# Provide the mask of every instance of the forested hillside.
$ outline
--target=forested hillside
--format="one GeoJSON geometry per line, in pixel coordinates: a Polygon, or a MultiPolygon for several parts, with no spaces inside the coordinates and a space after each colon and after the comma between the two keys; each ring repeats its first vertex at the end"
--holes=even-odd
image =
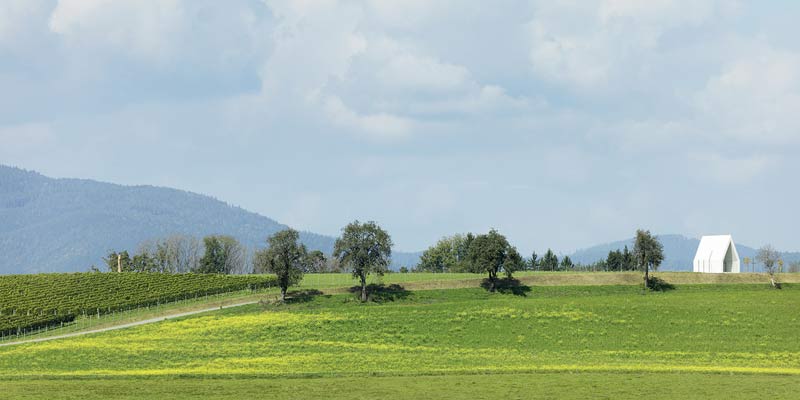
{"type": "MultiPolygon", "coordinates": [[[[17,273],[85,271],[92,265],[102,266],[102,256],[112,249],[135,249],[143,241],[175,234],[190,235],[200,237],[213,234],[231,235],[250,248],[263,247],[267,236],[287,227],[271,219],[225,203],[207,196],[174,189],[148,186],[126,186],[79,179],[53,179],[34,172],[0,165],[0,274],[17,273]]],[[[334,238],[302,231],[299,238],[309,248],[331,253],[334,238]]],[[[395,263],[416,264],[415,254],[396,253],[395,263]]]]}

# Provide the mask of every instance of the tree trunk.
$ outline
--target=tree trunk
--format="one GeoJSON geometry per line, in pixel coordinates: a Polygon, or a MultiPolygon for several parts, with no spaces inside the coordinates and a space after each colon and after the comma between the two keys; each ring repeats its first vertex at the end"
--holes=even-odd
{"type": "Polygon", "coordinates": [[[649,289],[649,266],[647,265],[645,265],[645,269],[644,280],[645,290],[649,289]]]}
{"type": "Polygon", "coordinates": [[[774,278],[774,274],[770,273],[769,276],[771,283],[772,287],[774,288],[778,287],[777,286],[776,282],[774,278]]]}
{"type": "Polygon", "coordinates": [[[366,282],[365,276],[361,276],[361,300],[362,302],[366,302],[367,301],[367,297],[366,282]]]}
{"type": "Polygon", "coordinates": [[[280,300],[281,302],[285,302],[286,298],[286,296],[287,288],[283,287],[281,287],[281,291],[280,300]]]}
{"type": "Polygon", "coordinates": [[[491,272],[489,273],[490,287],[490,292],[495,292],[496,290],[496,274],[491,272]]]}

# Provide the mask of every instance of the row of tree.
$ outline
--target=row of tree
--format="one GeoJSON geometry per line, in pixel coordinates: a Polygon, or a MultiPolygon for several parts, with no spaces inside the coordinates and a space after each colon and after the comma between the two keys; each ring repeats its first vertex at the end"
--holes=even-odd
{"type": "MultiPolygon", "coordinates": [[[[389,234],[372,221],[364,223],[355,221],[343,228],[342,235],[335,241],[333,256],[340,265],[346,266],[359,281],[361,288],[361,301],[367,301],[367,277],[371,274],[381,275],[388,270],[391,254],[392,241],[389,234]]],[[[299,233],[289,228],[275,234],[268,238],[268,248],[256,252],[254,259],[254,271],[259,272],[272,273],[276,275],[281,291],[281,301],[285,300],[288,288],[301,280],[304,272],[312,268],[313,262],[324,263],[324,255],[320,252],[308,252],[303,244],[299,243],[299,233]]]]}
{"type": "MultiPolygon", "coordinates": [[[[475,263],[474,258],[469,255],[475,239],[481,235],[476,236],[472,232],[464,235],[458,234],[442,238],[434,245],[423,252],[417,265],[412,271],[441,273],[448,272],[463,272],[480,273],[484,272],[484,266],[475,263]]],[[[572,270],[575,266],[569,256],[564,256],[560,261],[557,255],[550,249],[540,258],[535,252],[527,259],[521,257],[514,246],[509,245],[509,251],[514,261],[513,270],[549,271],[572,270]]],[[[499,235],[498,231],[492,230],[488,234],[499,235]]]]}
{"type": "Polygon", "coordinates": [[[181,235],[174,235],[169,237],[145,242],[140,245],[138,252],[131,256],[127,250],[118,252],[113,250],[103,259],[109,270],[113,272],[142,272],[183,273],[188,272],[205,273],[239,274],[249,272],[247,266],[248,254],[247,249],[234,238],[230,236],[218,235],[207,236],[200,241],[196,237],[181,235]]]}

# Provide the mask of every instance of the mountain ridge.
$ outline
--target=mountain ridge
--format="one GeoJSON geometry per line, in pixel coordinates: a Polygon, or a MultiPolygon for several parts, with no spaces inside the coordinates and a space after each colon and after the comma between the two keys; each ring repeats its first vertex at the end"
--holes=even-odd
{"type": "MultiPolygon", "coordinates": [[[[235,237],[249,248],[263,247],[268,236],[288,226],[273,219],[241,208],[209,196],[179,189],[146,185],[129,186],[86,179],[64,178],[51,178],[34,171],[0,165],[0,274],[20,273],[84,271],[92,265],[100,265],[107,251],[126,249],[134,251],[142,241],[175,234],[182,234],[200,237],[212,234],[227,234],[235,237]]],[[[306,231],[300,231],[300,239],[308,248],[321,250],[329,255],[332,251],[335,238],[306,231]]],[[[394,252],[393,259],[394,266],[416,264],[417,253],[394,252]]]]}

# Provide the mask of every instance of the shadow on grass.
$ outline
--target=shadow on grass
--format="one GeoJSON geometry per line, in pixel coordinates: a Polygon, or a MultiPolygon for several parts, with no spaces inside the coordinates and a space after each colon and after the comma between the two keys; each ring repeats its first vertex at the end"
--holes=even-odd
{"type": "MultiPolygon", "coordinates": [[[[496,281],[495,288],[496,292],[504,294],[513,294],[513,295],[526,297],[531,291],[530,287],[521,283],[518,279],[512,278],[502,278],[497,280],[496,281]]],[[[481,287],[487,290],[491,289],[491,281],[487,278],[481,282],[481,287]]]]}
{"type": "MultiPolygon", "coordinates": [[[[367,297],[368,301],[380,303],[401,300],[407,298],[411,293],[402,286],[395,284],[388,285],[382,284],[370,284],[366,286],[367,292],[367,297]]],[[[359,296],[360,296],[361,290],[361,286],[353,286],[347,290],[359,296]]]]}
{"type": "Polygon", "coordinates": [[[648,288],[652,291],[664,292],[674,290],[675,286],[658,277],[650,276],[648,283],[648,288]]]}
{"type": "Polygon", "coordinates": [[[315,289],[310,289],[308,290],[296,291],[288,292],[287,294],[286,303],[289,304],[306,303],[312,301],[314,297],[319,296],[324,293],[320,291],[315,289]]]}

